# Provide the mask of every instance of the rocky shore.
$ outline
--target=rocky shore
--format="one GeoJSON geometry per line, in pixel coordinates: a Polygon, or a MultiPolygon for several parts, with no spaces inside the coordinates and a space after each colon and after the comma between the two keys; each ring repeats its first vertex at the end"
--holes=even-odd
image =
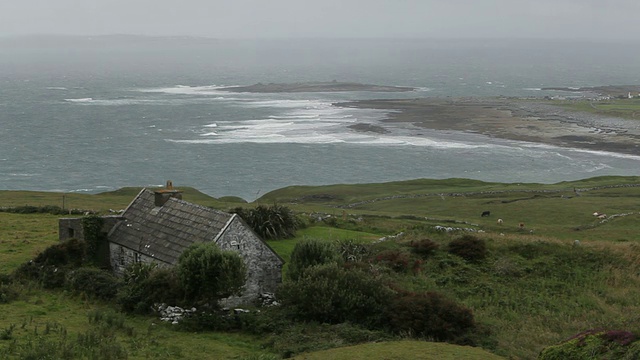
{"type": "MultiPolygon", "coordinates": [[[[405,123],[428,129],[470,132],[498,138],[531,142],[566,147],[640,155],[640,123],[636,121],[602,116],[589,113],[577,112],[537,100],[504,98],[424,98],[416,99],[368,100],[334,104],[339,106],[390,110],[384,123],[405,123]]],[[[357,130],[367,131],[366,127],[352,126],[357,130]]]]}

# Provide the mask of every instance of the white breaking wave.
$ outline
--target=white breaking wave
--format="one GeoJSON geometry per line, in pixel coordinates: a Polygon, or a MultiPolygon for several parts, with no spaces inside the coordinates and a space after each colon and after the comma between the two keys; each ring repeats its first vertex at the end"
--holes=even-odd
{"type": "Polygon", "coordinates": [[[89,97],[90,98],[84,98],[68,99],[64,99],[64,101],[78,103],[86,103],[95,101],[91,98],[89,97]]]}
{"type": "Polygon", "coordinates": [[[590,168],[591,169],[587,169],[584,171],[588,173],[595,172],[605,169],[610,168],[612,167],[608,165],[603,163],[599,163],[590,168]]]}
{"type": "Polygon", "coordinates": [[[150,93],[164,93],[168,94],[191,95],[217,95],[221,97],[230,93],[219,89],[226,87],[224,86],[213,85],[205,86],[197,86],[177,85],[172,87],[147,88],[143,88],[133,89],[136,91],[150,93]]]}
{"type": "Polygon", "coordinates": [[[64,99],[64,101],[77,104],[84,105],[113,106],[143,105],[160,105],[164,106],[179,105],[187,105],[201,102],[204,100],[192,99],[138,99],[134,98],[114,99],[105,99],[83,98],[79,98],[77,99],[64,99]]]}
{"type": "Polygon", "coordinates": [[[532,91],[540,91],[543,89],[539,88],[523,88],[523,90],[532,91]]]}

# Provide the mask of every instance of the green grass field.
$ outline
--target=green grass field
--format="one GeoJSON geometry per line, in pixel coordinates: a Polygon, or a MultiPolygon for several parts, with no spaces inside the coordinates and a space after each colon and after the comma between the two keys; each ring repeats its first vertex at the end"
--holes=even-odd
{"type": "Polygon", "coordinates": [[[632,119],[640,119],[640,98],[634,98],[632,99],[614,99],[598,101],[564,101],[555,101],[552,103],[577,111],[587,112],[607,116],[611,116],[632,119]]]}
{"type": "MultiPolygon", "coordinates": [[[[640,177],[602,177],[558,184],[499,184],[460,179],[444,180],[418,180],[385,184],[344,185],[284,188],[267,194],[255,203],[242,206],[278,203],[294,209],[307,224],[293,239],[269,241],[269,245],[287,261],[296,242],[308,237],[334,242],[342,240],[371,243],[383,237],[403,233],[400,237],[380,243],[375,247],[409,252],[408,244],[413,240],[428,238],[441,245],[434,255],[425,261],[419,273],[387,273],[391,280],[409,290],[441,292],[472,309],[476,320],[487,333],[484,350],[436,343],[404,341],[366,344],[298,355],[299,359],[334,358],[356,359],[359,354],[371,359],[407,358],[406,353],[422,359],[490,359],[492,355],[516,359],[533,359],[545,347],[559,342],[578,332],[593,328],[608,328],[640,331],[640,227],[640,177]],[[488,257],[480,263],[469,263],[446,252],[447,243],[458,234],[435,231],[434,226],[469,228],[487,243],[488,257]],[[598,219],[591,214],[596,211],[608,214],[608,219],[598,219]],[[492,216],[481,217],[481,212],[489,210],[492,216]]],[[[108,345],[126,350],[129,359],[183,358],[266,359],[278,358],[262,337],[242,333],[200,332],[179,332],[151,317],[127,316],[124,321],[128,330],[116,329],[114,342],[108,345]]],[[[91,312],[115,307],[62,290],[48,291],[25,285],[18,300],[0,306],[0,354],[9,347],[68,336],[70,340],[99,328],[87,318],[91,312]]],[[[0,212],[0,275],[9,273],[47,247],[57,242],[57,216],[44,214],[17,214],[0,212]]],[[[103,211],[124,208],[140,189],[128,188],[104,194],[65,194],[66,207],[103,211]]],[[[4,207],[31,205],[60,205],[62,194],[55,193],[0,191],[0,200],[4,207]]],[[[225,210],[242,204],[236,199],[215,199],[187,187],[183,199],[225,210]]],[[[346,344],[329,342],[318,347],[324,349],[346,344]]],[[[297,336],[281,340],[293,343],[297,336]]]]}

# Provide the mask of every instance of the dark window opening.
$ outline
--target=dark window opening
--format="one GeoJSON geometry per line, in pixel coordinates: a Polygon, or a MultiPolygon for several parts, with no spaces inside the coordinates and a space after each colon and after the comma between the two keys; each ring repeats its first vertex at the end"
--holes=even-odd
{"type": "Polygon", "coordinates": [[[70,238],[74,238],[75,236],[75,230],[72,228],[68,228],[68,237],[70,238]]]}

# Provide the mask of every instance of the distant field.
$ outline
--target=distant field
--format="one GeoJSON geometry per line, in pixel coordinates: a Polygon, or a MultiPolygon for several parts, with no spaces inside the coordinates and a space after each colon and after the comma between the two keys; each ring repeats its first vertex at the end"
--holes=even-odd
{"type": "Polygon", "coordinates": [[[618,117],[630,119],[640,119],[640,98],[635,98],[631,99],[616,99],[597,101],[554,101],[554,104],[578,111],[583,111],[606,116],[618,117]]]}

